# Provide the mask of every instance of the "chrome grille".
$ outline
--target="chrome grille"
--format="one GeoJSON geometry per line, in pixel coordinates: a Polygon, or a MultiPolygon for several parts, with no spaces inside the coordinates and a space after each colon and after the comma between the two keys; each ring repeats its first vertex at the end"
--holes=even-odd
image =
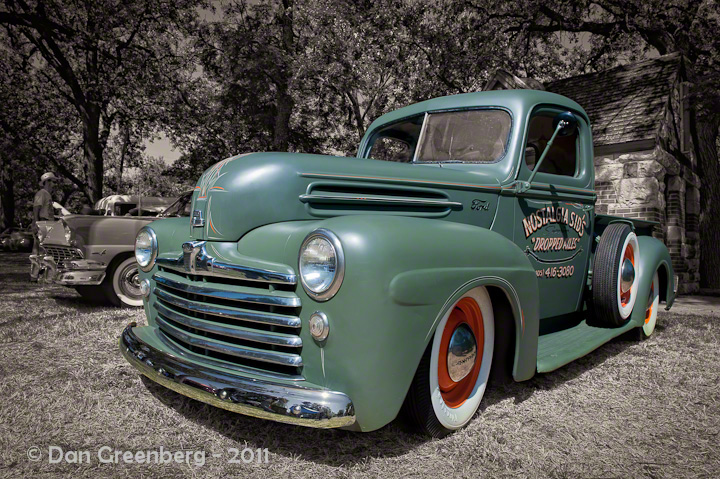
{"type": "Polygon", "coordinates": [[[81,251],[76,248],[67,246],[42,245],[42,247],[45,251],[45,254],[52,256],[54,261],[58,264],[62,261],[67,260],[82,259],[83,257],[81,251]]]}
{"type": "Polygon", "coordinates": [[[157,324],[160,331],[177,345],[196,354],[263,371],[297,376],[303,364],[301,355],[302,341],[299,335],[301,324],[299,316],[300,299],[293,291],[271,288],[265,283],[255,282],[250,285],[229,279],[181,273],[161,267],[159,272],[152,276],[156,283],[154,308],[157,313],[157,324]]]}

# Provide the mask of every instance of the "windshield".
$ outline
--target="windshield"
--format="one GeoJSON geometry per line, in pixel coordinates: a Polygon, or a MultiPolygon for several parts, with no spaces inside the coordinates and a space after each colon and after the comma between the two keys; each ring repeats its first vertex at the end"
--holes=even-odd
{"type": "Polygon", "coordinates": [[[184,193],[173,203],[158,216],[162,217],[166,217],[177,216],[179,217],[190,216],[190,212],[192,195],[192,191],[184,193]]]}
{"type": "Polygon", "coordinates": [[[394,124],[382,129],[374,136],[369,154],[370,158],[387,161],[404,162],[448,162],[471,163],[488,163],[496,161],[504,155],[508,142],[511,123],[511,118],[507,111],[496,109],[470,110],[432,113],[419,116],[394,124]]]}

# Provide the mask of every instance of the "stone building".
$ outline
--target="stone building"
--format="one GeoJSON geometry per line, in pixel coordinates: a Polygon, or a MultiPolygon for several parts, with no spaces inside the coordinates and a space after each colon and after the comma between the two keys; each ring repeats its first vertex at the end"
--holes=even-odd
{"type": "Polygon", "coordinates": [[[596,175],[597,211],[605,214],[650,220],[660,223],[653,233],[668,246],[675,271],[681,278],[680,293],[696,292],[699,288],[699,245],[700,181],[693,152],[690,125],[692,111],[688,107],[687,86],[682,57],[675,53],[640,62],[621,66],[605,71],[572,77],[543,84],[533,79],[521,78],[504,71],[497,71],[486,84],[484,90],[525,88],[542,89],[567,96],[581,105],[589,115],[593,133],[596,175]]]}

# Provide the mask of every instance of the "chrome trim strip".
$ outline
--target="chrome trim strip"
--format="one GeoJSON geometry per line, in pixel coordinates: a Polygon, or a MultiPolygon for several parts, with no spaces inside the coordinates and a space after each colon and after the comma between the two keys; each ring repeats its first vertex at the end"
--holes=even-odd
{"type": "Polygon", "coordinates": [[[302,347],[302,339],[298,336],[248,329],[243,327],[214,322],[188,316],[175,311],[159,303],[155,303],[155,307],[159,313],[168,318],[187,327],[225,336],[259,343],[283,346],[286,347],[302,347]]]}
{"type": "Polygon", "coordinates": [[[167,303],[177,307],[203,314],[209,314],[225,318],[246,321],[263,324],[295,328],[301,327],[301,321],[299,317],[295,316],[289,316],[239,309],[235,309],[230,307],[211,305],[203,303],[196,303],[174,295],[167,291],[160,289],[154,289],[156,296],[167,303]]]}
{"type": "Polygon", "coordinates": [[[295,274],[288,274],[259,269],[250,267],[237,265],[219,261],[215,258],[212,262],[212,268],[210,273],[214,275],[219,276],[250,281],[259,281],[271,283],[294,285],[298,282],[295,274]]]}
{"type": "Polygon", "coordinates": [[[320,428],[348,427],[356,422],[353,402],[344,393],[294,384],[277,383],[234,375],[183,361],[179,358],[158,350],[140,340],[133,331],[136,323],[131,323],[123,332],[119,340],[119,347],[126,360],[143,375],[163,386],[191,398],[234,412],[250,416],[292,424],[320,428]]]}
{"type": "Polygon", "coordinates": [[[164,319],[158,315],[155,320],[162,331],[171,336],[193,346],[214,351],[220,353],[238,357],[243,359],[252,360],[275,364],[283,366],[300,367],[304,364],[300,355],[289,353],[284,353],[265,350],[260,350],[243,346],[236,345],[217,340],[210,339],[191,333],[186,332],[170,324],[164,319]]]}
{"type": "Polygon", "coordinates": [[[65,271],[57,274],[55,281],[55,283],[66,286],[87,285],[101,285],[107,274],[103,271],[65,271]]]}
{"type": "Polygon", "coordinates": [[[184,254],[180,253],[175,257],[158,257],[155,262],[161,266],[182,272],[200,275],[208,275],[227,278],[268,283],[293,285],[297,284],[297,278],[295,274],[289,274],[219,261],[208,253],[206,247],[205,242],[195,242],[200,248],[198,252],[194,254],[192,271],[189,271],[184,264],[184,254]]]}
{"type": "Polygon", "coordinates": [[[300,202],[309,203],[315,202],[322,203],[330,202],[343,203],[372,203],[396,205],[397,204],[407,204],[415,206],[454,207],[462,207],[462,203],[445,200],[437,200],[416,198],[404,197],[364,196],[325,195],[309,194],[303,194],[299,196],[300,202]]]}
{"type": "Polygon", "coordinates": [[[202,287],[183,283],[175,281],[165,276],[161,273],[157,273],[152,276],[157,284],[163,286],[187,293],[210,297],[272,306],[289,307],[300,307],[300,298],[291,293],[286,293],[286,295],[282,295],[277,291],[273,294],[261,294],[244,291],[240,291],[222,288],[222,285],[214,285],[211,287],[202,287]]]}
{"type": "Polygon", "coordinates": [[[300,375],[285,374],[262,369],[257,369],[247,366],[243,366],[238,364],[204,355],[195,353],[185,348],[170,336],[156,328],[158,338],[168,350],[168,354],[179,356],[192,362],[199,363],[211,368],[216,367],[230,369],[240,374],[248,374],[266,377],[276,379],[296,381],[305,381],[304,377],[300,375]]]}

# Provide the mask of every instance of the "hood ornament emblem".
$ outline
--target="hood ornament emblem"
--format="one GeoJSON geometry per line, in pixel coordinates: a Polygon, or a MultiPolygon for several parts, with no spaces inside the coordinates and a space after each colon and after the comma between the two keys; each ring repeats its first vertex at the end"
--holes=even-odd
{"type": "Polygon", "coordinates": [[[192,216],[192,218],[191,223],[192,227],[203,227],[205,223],[202,215],[202,211],[200,210],[194,210],[192,216]]]}

